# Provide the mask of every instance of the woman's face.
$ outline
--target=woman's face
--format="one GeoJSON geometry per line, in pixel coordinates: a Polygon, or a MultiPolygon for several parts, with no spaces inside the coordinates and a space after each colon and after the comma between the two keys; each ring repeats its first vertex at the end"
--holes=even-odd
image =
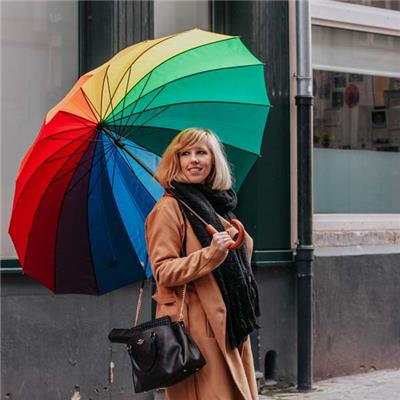
{"type": "Polygon", "coordinates": [[[185,148],[179,152],[179,156],[180,166],[182,172],[190,182],[195,184],[204,183],[206,179],[210,173],[212,168],[212,156],[211,151],[207,145],[199,143],[190,147],[185,148]]]}

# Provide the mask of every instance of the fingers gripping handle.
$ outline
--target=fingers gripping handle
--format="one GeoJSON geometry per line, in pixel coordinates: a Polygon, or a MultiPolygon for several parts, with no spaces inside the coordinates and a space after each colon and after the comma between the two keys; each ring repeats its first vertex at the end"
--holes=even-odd
{"type": "MultiPolygon", "coordinates": [[[[233,250],[238,248],[242,245],[244,238],[244,228],[242,224],[239,220],[235,219],[233,219],[229,222],[238,230],[238,234],[236,239],[234,243],[229,246],[229,249],[233,250]]],[[[212,225],[209,224],[205,226],[209,234],[212,235],[218,232],[212,225]]]]}
{"type": "Polygon", "coordinates": [[[239,248],[242,244],[245,236],[245,232],[244,228],[242,224],[239,220],[235,219],[233,219],[229,222],[238,230],[238,234],[236,239],[234,243],[229,246],[230,247],[228,248],[233,250],[239,248]]]}

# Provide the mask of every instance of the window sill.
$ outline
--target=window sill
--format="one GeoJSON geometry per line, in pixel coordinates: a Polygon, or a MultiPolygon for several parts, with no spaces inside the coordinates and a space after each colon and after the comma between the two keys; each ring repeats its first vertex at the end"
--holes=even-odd
{"type": "Polygon", "coordinates": [[[314,248],[356,247],[363,246],[369,246],[373,247],[382,246],[395,246],[400,247],[400,214],[314,214],[313,224],[314,248]]]}
{"type": "Polygon", "coordinates": [[[375,246],[363,245],[358,246],[347,246],[327,247],[315,248],[314,253],[315,256],[318,257],[347,256],[375,254],[400,254],[400,245],[381,245],[375,246]]]}

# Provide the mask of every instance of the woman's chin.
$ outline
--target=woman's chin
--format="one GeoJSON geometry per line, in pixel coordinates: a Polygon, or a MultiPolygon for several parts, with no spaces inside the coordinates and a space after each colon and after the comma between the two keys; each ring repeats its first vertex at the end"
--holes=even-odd
{"type": "Polygon", "coordinates": [[[204,180],[193,179],[189,179],[189,182],[192,184],[200,184],[204,182],[204,180]]]}
{"type": "Polygon", "coordinates": [[[206,179],[202,176],[186,176],[188,180],[191,184],[200,184],[204,183],[206,179]]]}

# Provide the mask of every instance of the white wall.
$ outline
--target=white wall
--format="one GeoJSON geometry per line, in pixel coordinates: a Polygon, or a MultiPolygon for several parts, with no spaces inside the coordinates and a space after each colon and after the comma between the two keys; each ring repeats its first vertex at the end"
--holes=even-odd
{"type": "Polygon", "coordinates": [[[15,258],[16,254],[8,233],[8,229],[14,192],[15,179],[20,162],[39,131],[46,112],[66,94],[78,78],[78,0],[64,1],[1,1],[1,199],[1,259],[15,258]]]}

